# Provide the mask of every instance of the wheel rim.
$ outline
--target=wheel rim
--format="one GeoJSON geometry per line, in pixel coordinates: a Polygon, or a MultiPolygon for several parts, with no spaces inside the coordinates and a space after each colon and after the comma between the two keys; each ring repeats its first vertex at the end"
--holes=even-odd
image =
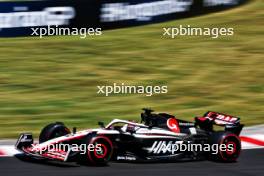
{"type": "Polygon", "coordinates": [[[236,135],[232,134],[225,136],[221,142],[220,144],[224,144],[226,146],[226,150],[224,151],[220,151],[220,156],[223,160],[228,161],[235,161],[238,157],[240,153],[241,147],[240,141],[238,137],[236,135]],[[231,144],[233,146],[231,151],[228,150],[228,145],[230,145],[231,144]]]}
{"type": "Polygon", "coordinates": [[[99,159],[100,159],[104,158],[107,154],[108,150],[106,146],[107,145],[96,143],[96,145],[100,145],[100,149],[101,148],[99,152],[96,148],[94,151],[95,157],[99,159]]]}
{"type": "Polygon", "coordinates": [[[100,137],[96,137],[89,142],[89,144],[93,144],[94,146],[94,150],[92,151],[87,151],[88,155],[88,157],[89,161],[93,164],[104,164],[111,158],[113,151],[112,143],[107,137],[101,136],[100,137]],[[96,145],[97,145],[100,144],[100,149],[98,152],[96,145]]]}
{"type": "Polygon", "coordinates": [[[236,154],[234,153],[237,151],[237,147],[236,143],[232,141],[228,141],[226,144],[227,151],[226,149],[227,156],[228,155],[236,154]],[[228,149],[230,145],[232,146],[232,150],[231,151],[229,150],[228,149]]]}

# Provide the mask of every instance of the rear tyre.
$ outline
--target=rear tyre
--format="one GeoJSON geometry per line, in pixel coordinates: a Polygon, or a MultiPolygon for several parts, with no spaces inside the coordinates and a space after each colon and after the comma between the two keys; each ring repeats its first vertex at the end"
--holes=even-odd
{"type": "Polygon", "coordinates": [[[239,156],[240,155],[241,147],[241,142],[239,138],[236,134],[230,132],[220,131],[219,132],[215,132],[210,136],[209,143],[212,145],[218,144],[218,150],[216,154],[216,152],[210,153],[209,157],[213,160],[223,162],[235,162],[239,156]],[[221,150],[221,146],[224,146],[225,144],[225,149],[223,150],[221,150]]]}
{"type": "Polygon", "coordinates": [[[86,140],[87,148],[89,148],[89,146],[94,146],[93,149],[94,150],[87,150],[86,154],[84,154],[82,158],[84,158],[85,164],[99,166],[105,166],[111,158],[113,153],[113,145],[110,139],[104,136],[97,136],[93,137],[88,137],[86,140]]]}
{"type": "Polygon", "coordinates": [[[53,123],[48,125],[43,128],[40,134],[39,139],[39,143],[42,143],[54,138],[66,135],[70,133],[70,131],[64,124],[60,122],[55,122],[57,123],[53,123]]]}

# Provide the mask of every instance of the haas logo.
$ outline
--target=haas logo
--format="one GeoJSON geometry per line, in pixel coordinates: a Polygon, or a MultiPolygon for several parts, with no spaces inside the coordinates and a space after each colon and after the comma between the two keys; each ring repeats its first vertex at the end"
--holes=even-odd
{"type": "Polygon", "coordinates": [[[174,132],[179,133],[180,131],[179,125],[176,119],[174,118],[169,118],[167,121],[167,125],[170,130],[174,132]]]}

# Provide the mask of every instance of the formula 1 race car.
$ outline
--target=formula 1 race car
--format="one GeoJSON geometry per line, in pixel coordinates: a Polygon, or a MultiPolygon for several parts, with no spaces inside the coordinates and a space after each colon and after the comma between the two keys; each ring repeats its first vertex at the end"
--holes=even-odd
{"type": "Polygon", "coordinates": [[[145,111],[141,115],[141,123],[136,123],[131,121],[115,119],[105,126],[103,122],[98,123],[101,128],[95,129],[90,129],[77,132],[75,126],[72,132],[61,122],[52,123],[43,128],[39,137],[39,143],[34,144],[32,134],[28,133],[21,134],[16,144],[16,148],[21,151],[25,155],[35,159],[56,160],[66,162],[75,161],[73,162],[84,163],[95,165],[105,165],[110,160],[126,162],[170,162],[182,160],[202,160],[206,159],[224,162],[234,162],[239,156],[241,148],[241,143],[238,137],[243,127],[240,123],[240,118],[220,113],[208,111],[203,117],[195,117],[194,123],[178,119],[174,116],[166,113],[155,113],[150,109],[142,109],[145,111]],[[193,146],[197,146],[208,147],[207,150],[197,150],[186,148],[186,146],[193,146]],[[215,125],[221,126],[225,129],[221,131],[213,130],[215,125]],[[60,144],[67,144],[67,147],[61,148],[53,147],[60,144]],[[213,150],[212,146],[219,146],[221,145],[227,148],[224,150],[218,147],[213,150]],[[181,145],[185,145],[185,151],[179,149],[181,145]],[[85,150],[81,149],[86,146],[85,150]]]}

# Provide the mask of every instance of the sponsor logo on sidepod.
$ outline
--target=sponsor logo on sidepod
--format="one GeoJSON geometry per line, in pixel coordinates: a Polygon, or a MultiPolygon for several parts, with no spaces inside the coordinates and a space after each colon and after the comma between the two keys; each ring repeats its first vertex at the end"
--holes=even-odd
{"type": "Polygon", "coordinates": [[[18,11],[7,13],[0,13],[0,29],[3,28],[7,28],[26,27],[40,26],[61,25],[68,25],[70,20],[74,18],[75,16],[75,9],[72,7],[49,7],[45,8],[41,11],[18,11]]]}
{"type": "Polygon", "coordinates": [[[165,141],[155,141],[152,146],[152,147],[147,149],[149,152],[150,153],[158,154],[163,153],[163,154],[166,153],[170,153],[174,154],[175,151],[177,151],[177,145],[182,143],[182,141],[169,141],[168,143],[165,141]]]}

